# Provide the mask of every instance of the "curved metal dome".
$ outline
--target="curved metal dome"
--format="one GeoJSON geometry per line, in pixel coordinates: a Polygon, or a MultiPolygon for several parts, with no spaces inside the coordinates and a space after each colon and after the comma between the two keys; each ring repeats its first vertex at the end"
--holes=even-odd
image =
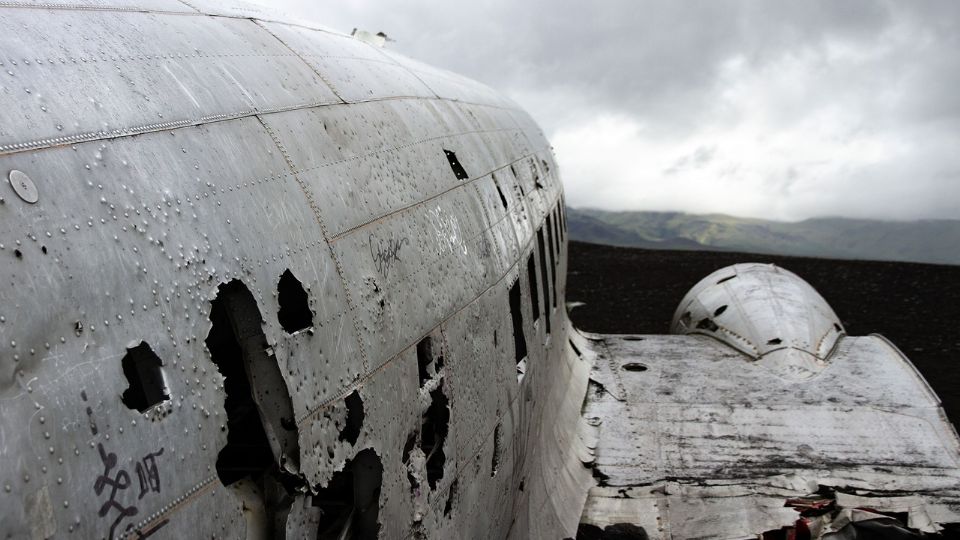
{"type": "Polygon", "coordinates": [[[811,286],[795,274],[771,264],[747,263],[725,267],[704,278],[687,293],[674,315],[670,332],[677,334],[702,334],[710,336],[787,376],[798,378],[807,378],[816,374],[825,366],[838,340],[845,332],[836,315],[823,297],[811,286]]]}

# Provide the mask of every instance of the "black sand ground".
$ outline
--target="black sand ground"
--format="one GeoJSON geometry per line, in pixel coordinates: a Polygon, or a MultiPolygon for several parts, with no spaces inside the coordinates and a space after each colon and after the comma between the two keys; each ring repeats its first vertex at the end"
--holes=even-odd
{"type": "Polygon", "coordinates": [[[583,330],[601,333],[667,333],[674,310],[687,291],[701,279],[713,271],[728,265],[743,262],[765,262],[774,263],[799,275],[820,292],[831,305],[850,335],[882,334],[898,346],[917,367],[940,397],[953,424],[960,425],[960,266],[949,266],[892,262],[834,260],[721,252],[644,250],[570,242],[567,301],[586,303],[569,312],[574,324],[583,330]]]}

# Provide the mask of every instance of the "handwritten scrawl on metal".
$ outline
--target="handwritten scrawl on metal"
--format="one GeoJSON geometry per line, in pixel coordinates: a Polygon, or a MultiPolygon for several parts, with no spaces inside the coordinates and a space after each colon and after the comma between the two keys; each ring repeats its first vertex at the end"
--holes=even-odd
{"type": "MultiPolygon", "coordinates": [[[[127,506],[122,503],[123,497],[127,490],[132,487],[131,476],[127,470],[118,466],[118,455],[107,451],[102,443],[98,443],[98,449],[104,470],[95,480],[94,489],[96,495],[107,497],[99,509],[98,514],[101,518],[109,517],[113,511],[117,512],[110,526],[109,538],[115,538],[116,529],[125,519],[139,514],[139,509],[135,503],[127,506]]],[[[163,454],[164,448],[148,454],[135,463],[135,470],[139,483],[138,501],[149,493],[160,493],[161,488],[159,471],[156,458],[163,454]]],[[[167,522],[163,522],[150,533],[162,526],[167,522]]],[[[128,525],[127,530],[131,529],[133,525],[128,525]]]]}
{"type": "Polygon", "coordinates": [[[385,240],[379,239],[371,233],[368,238],[370,253],[377,271],[386,279],[389,275],[394,263],[401,261],[399,255],[403,246],[409,244],[409,238],[405,237],[399,238],[391,237],[385,240]]]}
{"type": "Polygon", "coordinates": [[[160,484],[159,473],[155,458],[163,454],[164,449],[162,448],[157,452],[151,453],[146,456],[136,463],[136,471],[140,485],[140,492],[138,496],[138,500],[142,499],[149,492],[160,493],[160,484]]]}
{"type": "Polygon", "coordinates": [[[113,509],[119,512],[111,524],[109,538],[115,538],[115,531],[117,527],[125,518],[137,515],[139,511],[136,506],[125,506],[117,500],[119,492],[124,491],[130,487],[131,481],[129,473],[121,468],[113,475],[113,470],[117,465],[118,459],[116,454],[106,451],[102,443],[98,443],[98,448],[103,466],[105,471],[95,479],[94,490],[98,497],[108,492],[108,498],[101,506],[98,512],[99,518],[107,517],[113,509]]]}

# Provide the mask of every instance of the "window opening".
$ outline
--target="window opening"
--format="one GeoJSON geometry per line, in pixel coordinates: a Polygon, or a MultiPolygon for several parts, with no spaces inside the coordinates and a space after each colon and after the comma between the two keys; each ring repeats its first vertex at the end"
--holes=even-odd
{"type": "Polygon", "coordinates": [[[535,264],[532,251],[528,256],[527,264],[529,288],[530,292],[533,318],[534,323],[538,320],[540,315],[539,296],[539,288],[537,284],[537,280],[535,264]]]}
{"type": "Polygon", "coordinates": [[[509,300],[513,329],[515,348],[515,359],[518,364],[526,357],[527,353],[526,343],[523,328],[521,309],[521,292],[519,286],[519,279],[512,284],[509,294],[509,300]]]}
{"type": "MultiPolygon", "coordinates": [[[[551,282],[552,286],[551,290],[552,294],[552,302],[553,308],[557,308],[557,279],[558,271],[557,271],[554,253],[548,246],[548,253],[550,261],[551,273],[551,282]]],[[[550,234],[549,236],[551,237],[554,235],[550,234]]]]}
{"type": "MultiPolygon", "coordinates": [[[[557,221],[554,215],[552,213],[547,215],[547,224],[550,228],[550,241],[553,245],[553,251],[556,255],[560,255],[560,236],[557,232],[557,221]]],[[[553,264],[560,264],[560,257],[556,257],[553,264]]]]}
{"type": "Polygon", "coordinates": [[[460,163],[454,151],[443,149],[452,170],[456,178],[460,180],[465,180],[470,177],[460,163]]]}
{"type": "Polygon", "coordinates": [[[559,257],[561,250],[561,239],[559,223],[559,219],[556,208],[552,213],[553,218],[552,222],[554,235],[553,235],[555,246],[555,251],[557,256],[556,264],[559,264],[559,257]]]}
{"type": "MultiPolygon", "coordinates": [[[[542,227],[537,230],[537,236],[542,279],[544,295],[543,294],[545,308],[547,307],[551,293],[550,288],[550,281],[547,264],[543,231],[542,227]]],[[[551,331],[549,309],[544,310],[548,312],[545,318],[546,322],[546,331],[549,335],[551,331]]]]}
{"type": "Polygon", "coordinates": [[[495,177],[494,178],[494,184],[499,195],[502,205],[504,209],[508,209],[508,202],[495,177]]]}

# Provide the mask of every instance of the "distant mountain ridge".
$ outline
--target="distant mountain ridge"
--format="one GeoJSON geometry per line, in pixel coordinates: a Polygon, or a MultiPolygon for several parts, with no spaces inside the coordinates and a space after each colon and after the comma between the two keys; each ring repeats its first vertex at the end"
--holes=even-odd
{"type": "Polygon", "coordinates": [[[817,218],[793,223],[734,217],[720,214],[696,215],[673,212],[613,212],[600,210],[567,208],[568,229],[572,239],[596,243],[653,249],[720,250],[844,259],[903,261],[960,265],[960,220],[927,220],[904,222],[839,218],[817,218]]]}

